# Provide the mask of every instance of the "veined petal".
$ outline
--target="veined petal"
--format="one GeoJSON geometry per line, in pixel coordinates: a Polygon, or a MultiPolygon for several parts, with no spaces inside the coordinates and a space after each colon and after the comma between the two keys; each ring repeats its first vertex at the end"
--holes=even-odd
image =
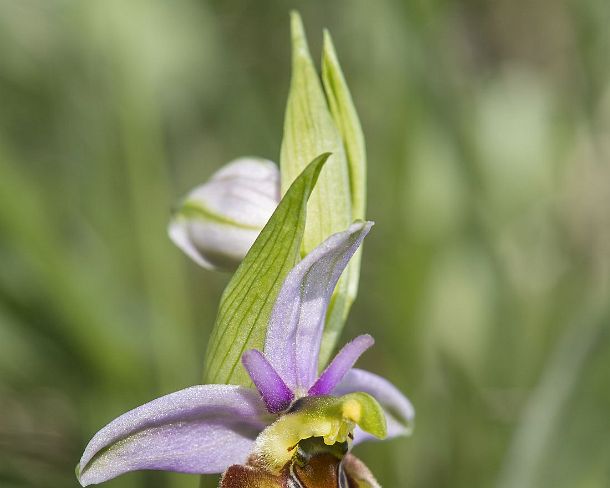
{"type": "Polygon", "coordinates": [[[369,348],[374,344],[374,340],[370,335],[366,334],[358,337],[345,345],[334,358],[310,389],[308,393],[313,396],[330,394],[341,381],[345,375],[353,366],[359,357],[369,348]]]}
{"type": "MultiPolygon", "coordinates": [[[[342,381],[333,391],[332,395],[343,395],[353,392],[364,392],[369,394],[377,400],[383,409],[386,417],[388,434],[386,438],[409,435],[412,430],[415,412],[411,403],[392,383],[380,376],[364,370],[353,368],[347,373],[342,381]]],[[[354,433],[354,444],[373,438],[370,435],[357,428],[354,433]]]]}
{"type": "Polygon", "coordinates": [[[258,390],[268,410],[273,413],[278,413],[288,408],[294,399],[294,393],[290,390],[276,371],[260,351],[256,350],[249,350],[244,353],[242,357],[242,362],[244,366],[258,390]]]}
{"type": "Polygon", "coordinates": [[[220,473],[230,465],[245,462],[258,434],[270,420],[257,393],[252,389],[230,385],[202,385],[188,388],[159,398],[123,414],[98,432],[89,443],[77,468],[77,476],[82,486],[103,482],[126,472],[145,469],[174,471],[188,473],[220,473]]]}
{"type": "Polygon", "coordinates": [[[265,355],[289,387],[298,394],[303,394],[309,390],[316,378],[320,345],[328,303],[341,274],[371,228],[373,222],[358,222],[353,224],[345,231],[333,235],[317,247],[295,266],[286,278],[279,293],[271,315],[265,343],[265,355]]]}

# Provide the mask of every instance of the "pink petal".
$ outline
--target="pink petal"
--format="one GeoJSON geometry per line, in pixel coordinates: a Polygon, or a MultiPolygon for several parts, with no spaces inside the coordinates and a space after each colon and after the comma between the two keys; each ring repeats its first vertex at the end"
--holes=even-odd
{"type": "Polygon", "coordinates": [[[242,356],[242,362],[244,366],[258,390],[268,410],[273,413],[278,413],[288,408],[294,399],[294,394],[286,385],[282,379],[275,370],[262,353],[257,350],[248,350],[242,356]]]}
{"type": "Polygon", "coordinates": [[[345,345],[334,358],[321,375],[309,391],[309,395],[314,396],[330,394],[363,353],[374,344],[374,340],[370,335],[366,334],[358,337],[345,345]]]}
{"type": "Polygon", "coordinates": [[[230,385],[203,385],[188,388],[159,398],[123,414],[98,432],[89,443],[77,468],[77,475],[82,486],[102,482],[127,472],[146,469],[174,471],[188,473],[220,473],[230,465],[245,462],[257,435],[269,422],[265,408],[258,395],[253,389],[230,385]]]}
{"type": "Polygon", "coordinates": [[[333,291],[341,274],[371,228],[373,222],[359,222],[351,225],[348,230],[332,235],[304,258],[288,275],[277,298],[268,327],[265,345],[265,355],[278,373],[292,390],[306,392],[311,387],[317,376],[318,357],[327,307],[333,291]]]}

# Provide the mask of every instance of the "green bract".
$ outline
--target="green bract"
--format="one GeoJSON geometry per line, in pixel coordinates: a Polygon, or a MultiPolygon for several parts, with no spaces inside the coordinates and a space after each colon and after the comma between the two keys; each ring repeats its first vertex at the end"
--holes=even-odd
{"type": "MultiPolygon", "coordinates": [[[[300,15],[293,11],[291,21],[293,56],[291,85],[287,104],[280,161],[282,191],[286,191],[291,183],[313,157],[323,152],[331,152],[332,156],[321,173],[317,186],[310,199],[302,249],[302,255],[307,254],[331,234],[341,231],[354,220],[363,219],[365,215],[365,192],[366,168],[364,141],[358,118],[329,35],[325,33],[322,74],[322,85],[309,51],[300,15]]],[[[329,357],[357,293],[360,259],[355,257],[338,284],[329,307],[319,363],[325,363],[329,357]]]]}
{"type": "Polygon", "coordinates": [[[340,132],[344,146],[348,165],[352,211],[352,220],[365,219],[366,201],[366,152],[364,138],[360,122],[349,90],[335,51],[330,33],[325,30],[322,63],[322,79],[325,93],[333,119],[340,132]]]}
{"type": "Polygon", "coordinates": [[[207,383],[233,384],[246,386],[251,384],[250,378],[241,365],[240,358],[246,349],[257,348],[262,349],[269,317],[276,297],[286,276],[300,257],[300,250],[304,232],[307,203],[322,168],[329,156],[328,152],[315,158],[296,179],[284,196],[267,224],[263,229],[232,278],[222,295],[216,322],[211,335],[206,354],[205,379],[207,383]]]}

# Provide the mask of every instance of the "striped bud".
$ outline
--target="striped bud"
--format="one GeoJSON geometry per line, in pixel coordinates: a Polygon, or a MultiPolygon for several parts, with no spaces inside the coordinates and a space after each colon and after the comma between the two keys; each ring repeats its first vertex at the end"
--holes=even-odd
{"type": "Polygon", "coordinates": [[[236,269],[277,206],[280,198],[279,170],[275,164],[267,160],[255,158],[239,158],[229,163],[212,175],[211,179],[188,194],[172,217],[168,229],[169,235],[173,242],[198,264],[208,269],[232,270],[236,269]]]}

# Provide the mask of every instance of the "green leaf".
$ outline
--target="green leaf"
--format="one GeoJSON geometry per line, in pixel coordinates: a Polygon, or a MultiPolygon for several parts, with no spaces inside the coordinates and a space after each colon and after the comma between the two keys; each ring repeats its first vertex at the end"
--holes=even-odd
{"type": "Polygon", "coordinates": [[[311,196],[308,207],[308,215],[303,242],[303,254],[307,254],[330,235],[346,229],[352,221],[348,172],[344,149],[339,132],[331,116],[319,78],[310,55],[302,23],[299,15],[294,11],[291,16],[292,43],[293,49],[292,76],[285,117],[284,134],[281,149],[280,164],[282,191],[286,190],[313,157],[325,152],[332,153],[321,174],[316,187],[311,196]]]}
{"type": "Polygon", "coordinates": [[[299,259],[305,225],[308,201],[322,169],[331,154],[325,153],[315,158],[296,179],[282,199],[274,213],[252,246],[223,293],[216,322],[209,341],[206,355],[205,378],[206,383],[218,383],[244,385],[250,385],[250,379],[240,362],[242,354],[246,349],[255,348],[262,350],[269,318],[275,300],[285,277],[299,259]]]}
{"type": "Polygon", "coordinates": [[[353,220],[365,220],[366,200],[366,154],[365,143],[362,128],[347,84],[339,63],[330,33],[325,30],[322,63],[322,79],[325,92],[333,119],[340,132],[345,149],[349,172],[350,190],[353,220]]]}
{"type": "MultiPolygon", "coordinates": [[[[284,134],[281,150],[280,167],[283,192],[302,170],[311,158],[323,152],[333,152],[320,175],[318,183],[310,198],[302,250],[304,256],[332,234],[342,231],[352,222],[351,194],[347,160],[341,135],[333,119],[321,84],[310,54],[302,22],[299,14],[294,11],[291,16],[292,50],[292,76],[285,117],[284,134]]],[[[348,294],[351,272],[348,268],[339,282],[329,306],[320,359],[321,365],[327,362],[346,317],[351,303],[348,294]]]]}
{"type": "MultiPolygon", "coordinates": [[[[325,29],[322,59],[322,81],[331,114],[335,123],[339,130],[345,150],[349,178],[352,220],[364,220],[366,212],[366,152],[363,131],[346,81],[340,66],[336,52],[329,32],[325,29]]],[[[344,297],[336,296],[329,318],[320,356],[324,365],[330,356],[333,346],[352,305],[357,295],[359,280],[362,249],[361,247],[352,259],[345,273],[346,288],[344,297]]]]}

